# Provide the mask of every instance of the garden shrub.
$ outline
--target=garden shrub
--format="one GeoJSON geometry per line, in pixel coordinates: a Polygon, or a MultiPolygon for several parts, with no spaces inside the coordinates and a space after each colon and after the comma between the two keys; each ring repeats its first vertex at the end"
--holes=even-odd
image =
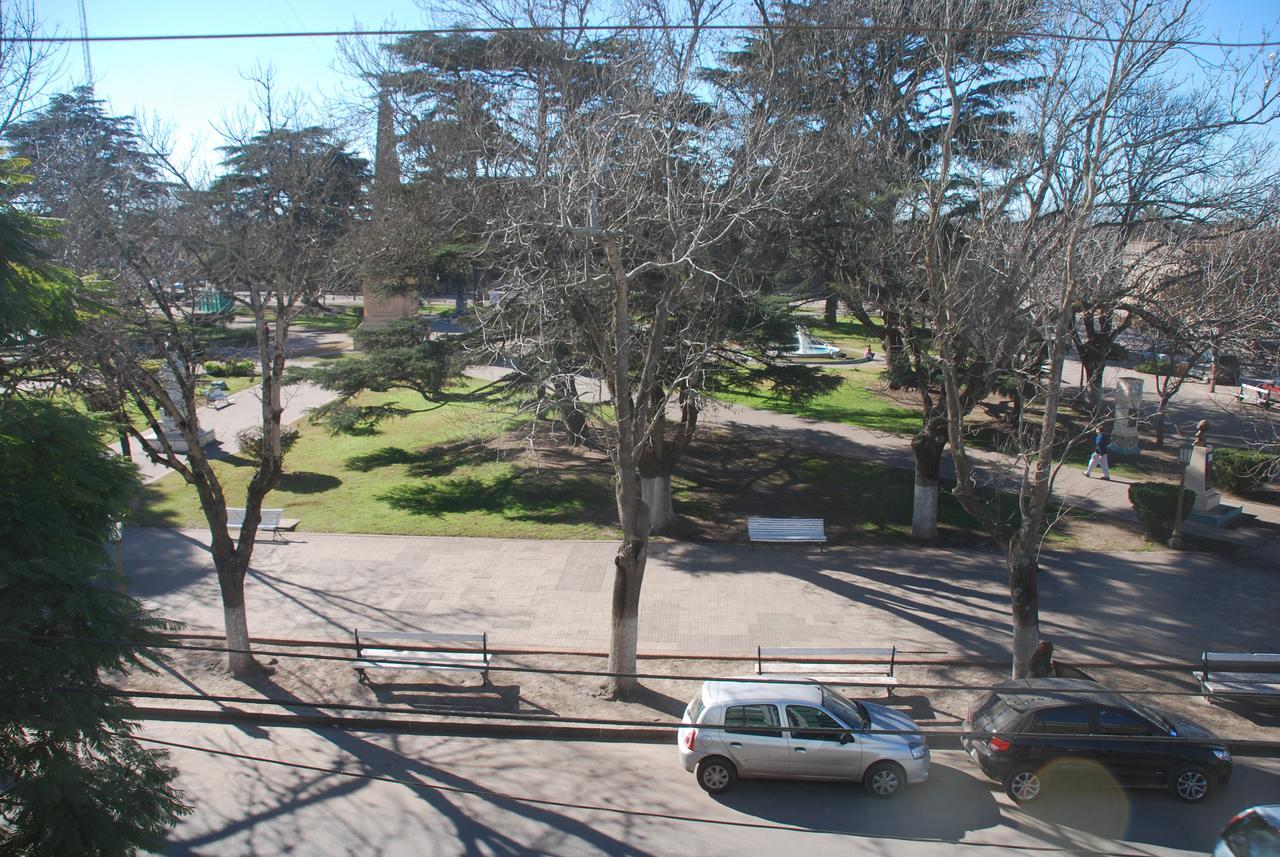
{"type": "Polygon", "coordinates": [[[203,363],[205,374],[214,377],[254,377],[256,373],[256,365],[252,359],[236,360],[232,359],[225,362],[214,361],[210,360],[203,363]]]}
{"type": "MultiPolygon", "coordinates": [[[[1159,541],[1165,541],[1171,535],[1176,515],[1177,499],[1179,489],[1176,485],[1155,482],[1131,483],[1128,493],[1130,501],[1140,522],[1148,536],[1159,541]]],[[[1183,518],[1190,514],[1195,498],[1195,492],[1183,488],[1183,518]]]]}
{"type": "Polygon", "coordinates": [[[1274,476],[1280,466],[1280,456],[1247,449],[1218,448],[1213,451],[1213,475],[1216,483],[1229,492],[1238,494],[1253,490],[1274,476]]]}
{"type": "Polygon", "coordinates": [[[227,367],[222,363],[218,361],[205,361],[203,364],[205,374],[214,377],[227,377],[227,367]]]}
{"type": "MultiPolygon", "coordinates": [[[[253,426],[241,430],[236,436],[242,454],[254,460],[260,459],[261,453],[262,431],[260,426],[253,426]]],[[[281,447],[282,455],[286,455],[299,439],[300,433],[298,429],[290,426],[281,427],[281,447]]]]}

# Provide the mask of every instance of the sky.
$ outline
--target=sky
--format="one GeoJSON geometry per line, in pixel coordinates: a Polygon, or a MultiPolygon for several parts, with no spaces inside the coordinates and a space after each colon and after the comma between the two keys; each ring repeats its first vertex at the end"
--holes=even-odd
{"type": "MultiPolygon", "coordinates": [[[[335,38],[198,41],[194,42],[97,43],[90,46],[96,95],[106,101],[111,112],[159,120],[171,128],[180,154],[194,151],[196,165],[213,163],[220,138],[217,131],[248,104],[254,86],[242,77],[259,65],[273,66],[280,91],[296,91],[317,103],[365,92],[359,83],[342,72],[335,38]]],[[[423,25],[424,17],[414,0],[256,0],[224,0],[197,2],[190,0],[84,0],[89,33],[94,36],[121,35],[303,31],[351,29],[411,28],[423,25]]],[[[1267,29],[1275,29],[1280,10],[1274,0],[1207,0],[1204,17],[1206,35],[1220,34],[1226,40],[1254,41],[1267,29]]],[[[79,35],[78,0],[36,0],[36,11],[46,32],[79,35]]],[[[63,91],[85,81],[81,46],[72,44],[62,55],[62,70],[51,91],[63,91]]]]}

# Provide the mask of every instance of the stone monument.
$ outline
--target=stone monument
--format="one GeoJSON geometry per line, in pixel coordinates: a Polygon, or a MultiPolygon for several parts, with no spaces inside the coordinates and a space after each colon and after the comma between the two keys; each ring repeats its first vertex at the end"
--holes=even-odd
{"type": "MultiPolygon", "coordinates": [[[[185,454],[189,452],[188,443],[172,415],[165,413],[160,417],[160,432],[176,454],[185,454]]],[[[161,383],[168,397],[179,410],[184,409],[184,400],[181,388],[169,363],[168,360],[159,372],[161,383]]],[[[198,432],[201,446],[213,441],[215,435],[213,430],[202,429],[198,432]]],[[[156,449],[163,454],[163,446],[156,449]]],[[[182,412],[182,417],[186,419],[186,414],[182,412]]]]}
{"type": "Polygon", "coordinates": [[[1197,433],[1190,460],[1186,470],[1185,487],[1193,492],[1196,496],[1189,518],[1200,523],[1223,527],[1242,513],[1242,507],[1225,505],[1221,501],[1221,495],[1212,485],[1213,448],[1204,440],[1210,425],[1209,420],[1201,420],[1197,426],[1197,433]]]}
{"type": "Polygon", "coordinates": [[[1122,377],[1117,379],[1116,398],[1109,452],[1115,455],[1137,455],[1140,451],[1138,435],[1138,422],[1141,416],[1143,385],[1143,379],[1134,377],[1122,377]]]}
{"type": "MultiPolygon", "coordinates": [[[[375,171],[372,198],[375,218],[386,224],[394,215],[394,209],[399,195],[400,175],[392,111],[389,97],[385,89],[380,92],[375,150],[375,171]]],[[[402,278],[399,289],[393,292],[383,283],[366,280],[363,285],[363,327],[377,328],[400,319],[412,318],[418,314],[419,304],[415,278],[410,276],[402,278]]]]}

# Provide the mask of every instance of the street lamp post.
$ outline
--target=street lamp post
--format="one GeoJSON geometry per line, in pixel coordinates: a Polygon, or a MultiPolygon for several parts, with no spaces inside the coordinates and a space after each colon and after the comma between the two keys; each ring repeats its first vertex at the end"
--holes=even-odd
{"type": "Polygon", "coordinates": [[[1181,530],[1183,514],[1186,469],[1191,459],[1193,446],[1185,445],[1179,448],[1179,455],[1181,463],[1180,478],[1176,503],[1176,512],[1172,535],[1168,543],[1171,549],[1181,549],[1183,545],[1181,530]]]}

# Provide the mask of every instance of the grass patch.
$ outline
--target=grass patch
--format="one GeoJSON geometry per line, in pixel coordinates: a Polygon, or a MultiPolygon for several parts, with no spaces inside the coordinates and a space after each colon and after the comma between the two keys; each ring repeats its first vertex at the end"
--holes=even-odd
{"type": "Polygon", "coordinates": [[[740,390],[716,391],[715,399],[755,408],[793,414],[818,420],[849,424],[872,430],[900,434],[911,435],[920,429],[921,421],[920,413],[885,400],[876,391],[880,383],[879,369],[868,366],[826,370],[842,376],[844,383],[833,392],[813,399],[806,403],[794,403],[788,400],[771,398],[769,390],[755,391],[740,390]]]}
{"type": "MultiPolygon", "coordinates": [[[[379,432],[362,437],[330,436],[324,427],[300,423],[302,435],[286,461],[286,475],[266,499],[266,506],[284,508],[286,517],[300,519],[305,531],[524,538],[613,538],[616,518],[609,468],[585,468],[575,471],[536,467],[492,444],[505,426],[478,406],[454,405],[387,422],[379,432]]],[[[198,527],[205,525],[194,490],[172,474],[146,487],[136,522],[143,525],[198,527]]],[[[250,460],[227,454],[213,463],[232,505],[240,503],[253,468],[250,460]]],[[[369,401],[394,398],[407,407],[420,408],[426,404],[416,396],[399,393],[370,397],[369,401]]]]}
{"type": "Polygon", "coordinates": [[[354,331],[360,324],[362,317],[357,308],[348,306],[332,312],[314,312],[299,316],[293,321],[292,326],[297,328],[323,332],[347,332],[354,331]]]}

